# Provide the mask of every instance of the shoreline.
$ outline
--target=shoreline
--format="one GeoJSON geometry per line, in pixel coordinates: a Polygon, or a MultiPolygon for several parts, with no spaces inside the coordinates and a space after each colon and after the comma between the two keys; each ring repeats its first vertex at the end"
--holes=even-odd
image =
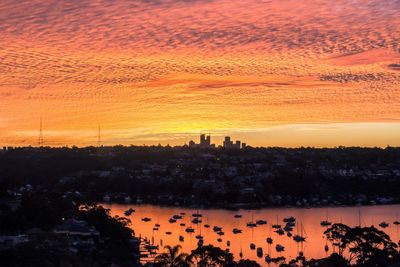
{"type": "Polygon", "coordinates": [[[365,207],[388,206],[393,206],[400,205],[399,202],[390,203],[374,204],[348,205],[337,205],[315,206],[306,206],[308,207],[300,206],[286,205],[276,206],[266,205],[246,204],[240,207],[229,207],[222,205],[206,205],[208,206],[200,205],[178,205],[157,203],[147,202],[138,203],[132,202],[130,203],[114,201],[107,202],[101,201],[96,201],[97,204],[102,205],[121,205],[128,206],[133,205],[137,206],[146,205],[155,206],[163,208],[175,208],[192,209],[213,210],[211,209],[218,210],[234,211],[245,210],[280,209],[310,209],[343,208],[354,208],[358,207],[362,208],[365,207]]]}

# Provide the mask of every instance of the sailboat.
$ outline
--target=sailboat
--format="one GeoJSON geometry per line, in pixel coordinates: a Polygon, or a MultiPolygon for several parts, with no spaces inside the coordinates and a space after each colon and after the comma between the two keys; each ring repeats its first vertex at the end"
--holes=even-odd
{"type": "Polygon", "coordinates": [[[320,222],[320,225],[324,227],[326,227],[332,225],[332,221],[331,223],[328,219],[328,209],[326,209],[326,219],[320,222]]]}
{"type": "Polygon", "coordinates": [[[303,224],[301,224],[301,231],[300,235],[298,232],[294,237],[293,235],[293,240],[296,242],[304,242],[306,239],[307,238],[303,236],[303,224]]]}
{"type": "Polygon", "coordinates": [[[247,223],[247,227],[256,227],[257,225],[258,224],[254,223],[254,216],[252,213],[252,218],[251,222],[249,222],[247,223]]]}

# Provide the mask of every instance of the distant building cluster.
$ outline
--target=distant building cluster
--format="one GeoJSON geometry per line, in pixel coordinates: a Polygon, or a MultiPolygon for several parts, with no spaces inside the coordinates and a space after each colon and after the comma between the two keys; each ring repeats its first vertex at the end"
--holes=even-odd
{"type": "MultiPolygon", "coordinates": [[[[189,141],[189,147],[192,148],[209,148],[216,147],[216,145],[215,144],[211,144],[211,136],[209,135],[201,134],[200,137],[200,143],[196,144],[193,140],[189,141]]],[[[230,149],[237,149],[246,148],[247,145],[238,140],[234,142],[232,141],[230,136],[225,136],[222,147],[230,149]]]]}

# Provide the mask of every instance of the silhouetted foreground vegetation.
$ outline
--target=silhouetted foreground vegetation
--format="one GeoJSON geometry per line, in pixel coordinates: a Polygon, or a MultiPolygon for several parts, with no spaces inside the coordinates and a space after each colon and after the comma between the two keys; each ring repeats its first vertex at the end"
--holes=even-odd
{"type": "Polygon", "coordinates": [[[57,194],[37,193],[23,196],[19,205],[14,209],[4,202],[0,209],[0,266],[107,266],[114,264],[121,266],[132,266],[137,265],[139,259],[137,249],[134,243],[134,232],[128,227],[129,219],[110,216],[109,211],[97,205],[88,205],[65,198],[57,194]]]}
{"type": "Polygon", "coordinates": [[[304,148],[292,149],[282,148],[210,149],[191,149],[187,147],[118,147],[56,148],[23,148],[0,150],[0,194],[17,194],[26,189],[35,190],[45,189],[70,195],[80,196],[89,200],[133,201],[137,200],[159,204],[197,205],[229,207],[264,206],[279,206],[283,205],[302,206],[349,205],[360,204],[366,205],[400,203],[400,148],[340,148],[324,149],[304,148]]]}

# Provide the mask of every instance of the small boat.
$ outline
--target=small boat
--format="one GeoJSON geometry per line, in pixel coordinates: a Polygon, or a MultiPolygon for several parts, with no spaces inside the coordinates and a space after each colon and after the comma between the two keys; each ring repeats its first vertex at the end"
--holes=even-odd
{"type": "Polygon", "coordinates": [[[124,212],[124,214],[127,216],[129,216],[134,212],[136,211],[132,208],[129,208],[129,209],[124,212]]]}
{"type": "Polygon", "coordinates": [[[293,227],[291,226],[286,225],[283,229],[284,231],[289,232],[293,231],[293,227]]]}
{"type": "Polygon", "coordinates": [[[185,212],[181,212],[181,213],[179,214],[183,216],[187,214],[185,212]]]}
{"type": "Polygon", "coordinates": [[[385,222],[381,222],[379,225],[380,227],[385,228],[389,226],[389,224],[385,222]]]}
{"type": "Polygon", "coordinates": [[[210,228],[210,225],[209,224],[205,224],[204,227],[206,228],[210,228]]]}
{"type": "Polygon", "coordinates": [[[198,211],[196,213],[192,214],[192,217],[198,218],[202,217],[202,213],[201,215],[198,211]]]}
{"type": "Polygon", "coordinates": [[[222,242],[222,240],[223,239],[219,238],[218,237],[217,242],[222,242]]]}
{"type": "Polygon", "coordinates": [[[199,239],[198,242],[198,247],[202,247],[204,243],[204,240],[203,239],[199,239]]]}
{"type": "Polygon", "coordinates": [[[180,223],[180,226],[186,226],[186,224],[184,223],[180,223]]]}
{"type": "Polygon", "coordinates": [[[159,228],[160,226],[160,224],[156,223],[158,224],[154,224],[156,225],[154,226],[159,228]]]}
{"type": "Polygon", "coordinates": [[[279,224],[273,224],[271,227],[275,229],[280,229],[282,226],[279,224]]]}
{"type": "Polygon", "coordinates": [[[263,220],[257,220],[256,223],[258,225],[263,225],[267,224],[267,221],[263,220]]]}
{"type": "Polygon", "coordinates": [[[263,249],[260,247],[258,247],[256,251],[257,253],[257,257],[261,258],[263,255],[263,249]]]}
{"type": "Polygon", "coordinates": [[[268,263],[268,264],[272,262],[272,260],[270,256],[268,255],[266,255],[265,258],[266,263],[268,263]]]}
{"type": "Polygon", "coordinates": [[[196,231],[192,228],[190,227],[189,227],[184,230],[188,233],[192,233],[196,231]]]}
{"type": "Polygon", "coordinates": [[[239,234],[242,233],[242,230],[240,229],[235,228],[231,231],[235,234],[239,234]]]}
{"type": "Polygon", "coordinates": [[[270,237],[269,236],[266,240],[266,241],[268,244],[272,244],[273,243],[273,239],[270,237]]]}
{"type": "Polygon", "coordinates": [[[293,223],[296,221],[296,218],[292,216],[288,217],[287,217],[283,219],[283,222],[288,223],[288,222],[293,223]]]}
{"type": "Polygon", "coordinates": [[[255,244],[254,243],[250,243],[250,249],[253,250],[256,248],[255,244]]]}
{"type": "Polygon", "coordinates": [[[292,227],[296,226],[296,222],[288,222],[287,221],[286,226],[291,227],[292,227]]]}
{"type": "Polygon", "coordinates": [[[220,231],[216,233],[221,236],[225,234],[224,233],[223,231],[220,231]]]}
{"type": "Polygon", "coordinates": [[[294,241],[297,242],[303,242],[307,239],[306,238],[300,235],[295,235],[293,238],[294,241]]]}
{"type": "Polygon", "coordinates": [[[326,244],[324,247],[325,252],[328,252],[329,250],[329,246],[326,244]]]}
{"type": "Polygon", "coordinates": [[[285,250],[285,247],[279,244],[277,244],[275,248],[277,252],[281,252],[285,250]]]}
{"type": "Polygon", "coordinates": [[[256,223],[252,222],[248,222],[247,225],[247,227],[255,227],[258,225],[256,223]]]}
{"type": "Polygon", "coordinates": [[[168,232],[167,230],[166,235],[171,235],[173,233],[169,231],[168,232]]]}
{"type": "Polygon", "coordinates": [[[143,222],[147,222],[151,221],[151,218],[145,217],[141,219],[143,222]]]}
{"type": "Polygon", "coordinates": [[[332,223],[330,221],[324,220],[320,222],[320,225],[324,227],[326,227],[332,225],[332,223]]]}
{"type": "Polygon", "coordinates": [[[230,241],[228,239],[227,243],[227,247],[230,247],[230,241]]]}
{"type": "Polygon", "coordinates": [[[393,224],[396,225],[400,225],[400,221],[394,221],[393,224]]]}
{"type": "Polygon", "coordinates": [[[175,219],[171,218],[169,219],[169,223],[175,223],[177,221],[175,219]]]}
{"type": "Polygon", "coordinates": [[[285,232],[284,231],[282,228],[280,228],[275,231],[275,232],[280,235],[284,235],[285,232]]]}
{"type": "Polygon", "coordinates": [[[299,230],[298,228],[297,233],[293,238],[293,240],[296,242],[304,242],[306,239],[307,238],[303,236],[304,229],[303,228],[303,224],[301,224],[301,230],[299,234],[299,230]]]}
{"type": "Polygon", "coordinates": [[[291,232],[287,232],[287,236],[290,237],[292,237],[292,233],[291,232]]]}
{"type": "Polygon", "coordinates": [[[156,227],[155,228],[154,226],[153,231],[158,231],[160,229],[156,227]]]}
{"type": "Polygon", "coordinates": [[[184,218],[180,215],[173,215],[173,217],[172,218],[176,220],[184,218]]]}
{"type": "Polygon", "coordinates": [[[184,236],[179,236],[179,240],[180,242],[184,242],[184,236]]]}
{"type": "Polygon", "coordinates": [[[203,236],[201,235],[196,235],[195,238],[198,239],[203,239],[203,236]]]}
{"type": "Polygon", "coordinates": [[[197,224],[201,223],[202,221],[202,220],[198,218],[194,218],[192,221],[192,223],[197,224]]]}
{"type": "Polygon", "coordinates": [[[214,226],[213,229],[214,232],[218,232],[222,230],[222,227],[214,226]]]}
{"type": "Polygon", "coordinates": [[[241,214],[238,214],[234,215],[234,218],[242,218],[242,215],[241,214]]]}

